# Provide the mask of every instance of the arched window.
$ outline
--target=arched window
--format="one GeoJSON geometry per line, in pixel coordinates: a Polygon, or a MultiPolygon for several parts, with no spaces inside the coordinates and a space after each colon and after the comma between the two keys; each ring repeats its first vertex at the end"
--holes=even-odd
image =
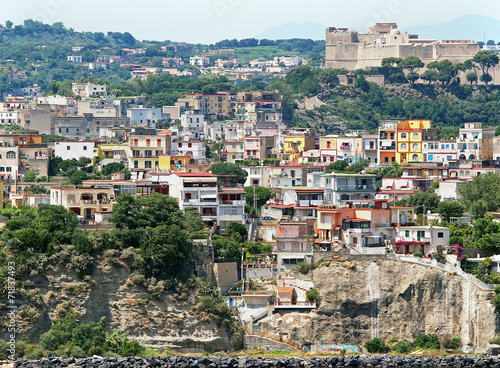
{"type": "Polygon", "coordinates": [[[412,156],[412,160],[414,161],[418,161],[418,156],[419,155],[415,154],[412,156]]]}
{"type": "Polygon", "coordinates": [[[401,145],[401,149],[403,150],[407,149],[407,144],[406,143],[402,143],[401,145]]]}
{"type": "Polygon", "coordinates": [[[401,133],[401,137],[402,139],[406,139],[407,138],[407,134],[405,133],[401,133]]]}
{"type": "Polygon", "coordinates": [[[10,152],[7,152],[6,157],[8,159],[16,159],[16,152],[12,151],[8,151],[10,152]]]}
{"type": "Polygon", "coordinates": [[[419,133],[413,133],[412,136],[413,139],[419,139],[419,133]]]}
{"type": "Polygon", "coordinates": [[[413,143],[412,145],[412,149],[415,151],[416,150],[418,150],[418,144],[417,143],[413,143]]]}

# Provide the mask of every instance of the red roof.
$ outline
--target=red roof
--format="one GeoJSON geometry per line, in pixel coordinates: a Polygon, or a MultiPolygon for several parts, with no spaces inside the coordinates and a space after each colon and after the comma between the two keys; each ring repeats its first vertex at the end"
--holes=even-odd
{"type": "Polygon", "coordinates": [[[190,172],[175,172],[174,175],[176,175],[180,177],[217,177],[211,173],[207,172],[198,172],[194,173],[190,172]]]}

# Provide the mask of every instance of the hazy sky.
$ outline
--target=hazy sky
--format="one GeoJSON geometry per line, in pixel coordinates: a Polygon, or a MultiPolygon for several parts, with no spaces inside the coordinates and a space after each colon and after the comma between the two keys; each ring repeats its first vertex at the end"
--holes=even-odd
{"type": "Polygon", "coordinates": [[[356,28],[365,28],[369,23],[390,21],[399,23],[399,28],[449,21],[467,14],[479,14],[490,17],[500,19],[500,0],[494,0],[352,0],[174,0],[146,0],[140,1],[120,0],[0,0],[0,23],[10,20],[17,25],[30,18],[48,23],[61,22],[78,31],[129,31],[138,39],[183,41],[209,43],[228,38],[242,38],[253,37],[264,31],[288,22],[314,22],[329,26],[356,28]]]}

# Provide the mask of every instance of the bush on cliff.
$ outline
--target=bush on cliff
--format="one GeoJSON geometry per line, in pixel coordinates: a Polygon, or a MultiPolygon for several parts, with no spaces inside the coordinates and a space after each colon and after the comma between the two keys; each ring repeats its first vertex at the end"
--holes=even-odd
{"type": "Polygon", "coordinates": [[[403,340],[396,343],[391,349],[400,354],[405,354],[409,353],[412,349],[413,348],[413,344],[411,342],[403,340]]]}
{"type": "Polygon", "coordinates": [[[414,347],[417,347],[425,349],[440,349],[441,345],[439,340],[437,336],[433,334],[429,334],[425,335],[421,335],[417,337],[413,343],[414,347]]]}
{"type": "Polygon", "coordinates": [[[386,353],[390,351],[390,347],[386,345],[384,341],[382,339],[378,338],[373,338],[373,339],[369,341],[364,344],[365,347],[369,353],[386,353]]]}

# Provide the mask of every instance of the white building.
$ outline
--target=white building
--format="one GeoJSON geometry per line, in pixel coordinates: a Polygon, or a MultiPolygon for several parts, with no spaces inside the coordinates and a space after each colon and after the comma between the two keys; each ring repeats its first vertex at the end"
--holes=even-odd
{"type": "MultiPolygon", "coordinates": [[[[395,247],[398,242],[409,242],[422,243],[423,249],[425,254],[437,252],[437,246],[441,246],[448,247],[450,235],[448,227],[444,227],[428,225],[429,226],[401,226],[396,228],[396,238],[395,247]]],[[[411,252],[420,252],[421,246],[412,244],[409,246],[414,248],[407,251],[411,252]]],[[[396,250],[397,253],[401,253],[402,249],[396,250]]],[[[407,245],[400,244],[397,246],[402,247],[407,245]]]]}
{"type": "Polygon", "coordinates": [[[456,201],[462,198],[461,197],[458,192],[458,188],[462,181],[460,180],[448,180],[439,182],[439,186],[436,190],[436,194],[437,194],[441,197],[441,201],[456,201]]]}
{"type": "Polygon", "coordinates": [[[127,117],[130,117],[131,124],[135,125],[150,126],[154,126],[158,121],[163,120],[170,120],[170,115],[162,112],[162,109],[158,108],[150,108],[139,107],[135,108],[127,108],[127,117]]]}
{"type": "Polygon", "coordinates": [[[204,131],[204,114],[190,111],[186,111],[180,118],[181,122],[181,126],[182,126],[184,131],[192,132],[195,138],[200,138],[200,136],[204,131]]]}
{"type": "Polygon", "coordinates": [[[0,124],[6,125],[13,124],[21,125],[23,115],[23,111],[10,111],[6,112],[0,112],[0,124]]]}
{"type": "Polygon", "coordinates": [[[204,141],[193,140],[176,141],[172,143],[172,156],[189,156],[196,160],[198,164],[206,164],[206,149],[204,141]]]}
{"type": "Polygon", "coordinates": [[[89,141],[59,141],[54,143],[54,149],[53,153],[55,157],[59,157],[65,160],[78,159],[82,157],[85,157],[93,160],[94,156],[94,148],[97,142],[89,141]]]}
{"type": "Polygon", "coordinates": [[[210,62],[210,60],[208,56],[202,56],[198,55],[196,56],[190,57],[190,64],[194,66],[198,66],[203,67],[208,66],[210,62]]]}
{"type": "Polygon", "coordinates": [[[67,56],[67,61],[75,63],[82,63],[83,61],[83,59],[81,55],[75,55],[77,56],[69,55],[71,56],[67,56]]]}
{"type": "Polygon", "coordinates": [[[363,134],[362,137],[361,158],[369,161],[370,162],[369,166],[372,167],[379,165],[378,158],[378,134],[363,134]]]}
{"type": "Polygon", "coordinates": [[[74,94],[83,98],[88,98],[94,96],[106,96],[107,94],[106,89],[106,85],[98,85],[91,83],[73,83],[72,86],[72,90],[74,94]]]}
{"type": "Polygon", "coordinates": [[[423,141],[423,147],[424,159],[428,162],[432,162],[443,163],[443,165],[448,165],[450,161],[454,161],[457,160],[457,143],[454,141],[423,141]]]}
{"type": "Polygon", "coordinates": [[[0,147],[0,179],[2,180],[9,179],[14,180],[19,173],[20,167],[20,151],[19,147],[16,146],[12,147],[0,147]]]}
{"type": "Polygon", "coordinates": [[[218,221],[218,213],[219,201],[217,181],[217,176],[210,173],[201,172],[199,173],[175,173],[171,174],[157,173],[152,173],[151,178],[152,182],[165,183],[169,185],[169,195],[178,200],[179,208],[183,210],[188,207],[195,208],[201,213],[202,219],[207,225],[211,226],[218,221]]]}

